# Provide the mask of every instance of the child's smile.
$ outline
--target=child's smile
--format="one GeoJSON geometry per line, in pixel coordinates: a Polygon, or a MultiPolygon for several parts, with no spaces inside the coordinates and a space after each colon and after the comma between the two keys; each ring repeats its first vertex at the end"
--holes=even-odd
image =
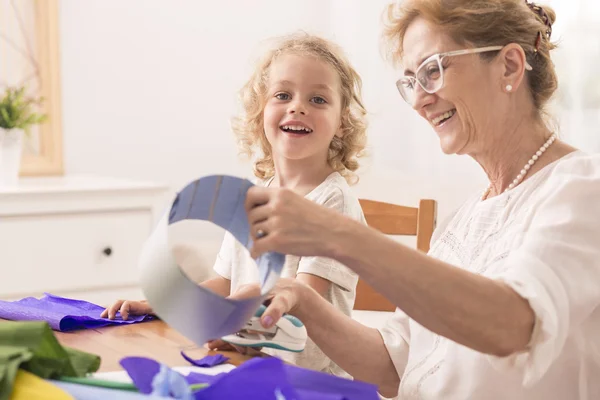
{"type": "Polygon", "coordinates": [[[280,160],[305,160],[311,164],[318,161],[325,165],[331,140],[339,132],[341,111],[340,79],[335,69],[330,65],[314,57],[291,54],[279,57],[274,61],[269,70],[268,96],[264,111],[264,125],[265,133],[275,157],[280,160]]]}

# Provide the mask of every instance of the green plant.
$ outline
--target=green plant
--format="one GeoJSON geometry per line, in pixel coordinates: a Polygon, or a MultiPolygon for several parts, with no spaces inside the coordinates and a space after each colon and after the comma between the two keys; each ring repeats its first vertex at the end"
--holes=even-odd
{"type": "Polygon", "coordinates": [[[36,105],[40,104],[42,100],[25,96],[25,87],[19,88],[7,88],[4,96],[0,101],[0,127],[7,130],[14,129],[21,129],[28,133],[32,125],[38,124],[44,122],[47,116],[43,114],[36,112],[36,105]]]}

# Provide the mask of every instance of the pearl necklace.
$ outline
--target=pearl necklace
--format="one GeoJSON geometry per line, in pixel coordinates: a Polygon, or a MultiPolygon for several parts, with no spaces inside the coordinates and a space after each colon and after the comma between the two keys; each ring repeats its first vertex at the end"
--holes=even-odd
{"type": "MultiPolygon", "coordinates": [[[[556,135],[554,132],[548,139],[530,159],[523,168],[517,176],[504,191],[505,192],[512,189],[521,183],[527,173],[530,169],[544,152],[553,144],[556,139],[556,135]]],[[[486,199],[492,188],[491,183],[483,193],[481,199],[482,201],[486,199]]]]}

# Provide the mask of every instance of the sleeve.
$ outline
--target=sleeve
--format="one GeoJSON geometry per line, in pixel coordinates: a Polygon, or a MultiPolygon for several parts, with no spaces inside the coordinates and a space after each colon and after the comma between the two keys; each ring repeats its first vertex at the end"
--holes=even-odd
{"type": "Polygon", "coordinates": [[[378,329],[381,336],[399,377],[402,378],[408,362],[410,339],[410,331],[409,318],[404,312],[399,309],[395,311],[383,327],[378,329]]]}
{"type": "Polygon", "coordinates": [[[220,249],[214,264],[213,269],[217,274],[226,279],[232,280],[232,269],[235,239],[231,233],[226,232],[223,239],[220,249]]]}
{"type": "Polygon", "coordinates": [[[523,245],[502,261],[508,267],[493,277],[506,283],[521,296],[528,301],[536,316],[535,326],[528,346],[525,351],[506,357],[487,356],[493,366],[499,369],[517,369],[522,377],[523,385],[528,387],[536,383],[548,370],[559,356],[572,329],[577,329],[600,303],[600,157],[590,157],[577,160],[567,160],[558,165],[541,190],[541,195],[524,238],[523,245]]]}
{"type": "MultiPolygon", "coordinates": [[[[358,282],[358,275],[347,267],[335,260],[323,257],[302,257],[299,262],[297,273],[306,273],[318,276],[331,282],[345,291],[354,291],[358,282]]],[[[357,199],[358,211],[348,203],[355,199],[348,198],[344,191],[336,187],[331,192],[327,194],[322,205],[335,210],[351,218],[360,220],[364,218],[357,199]]]]}

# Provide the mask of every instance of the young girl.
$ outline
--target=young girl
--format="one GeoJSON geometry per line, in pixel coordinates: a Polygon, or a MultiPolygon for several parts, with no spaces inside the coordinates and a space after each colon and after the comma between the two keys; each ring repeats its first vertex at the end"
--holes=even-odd
{"type": "MultiPolygon", "coordinates": [[[[233,128],[242,152],[255,158],[254,171],[259,184],[271,187],[284,187],[294,191],[317,203],[334,209],[345,215],[365,223],[363,213],[357,198],[351,191],[348,183],[357,179],[353,172],[358,168],[357,158],[364,148],[366,135],[365,111],[361,99],[361,79],[338,47],[325,39],[306,34],[296,34],[281,39],[264,57],[241,92],[244,113],[234,120],[233,128]]],[[[327,258],[287,256],[281,277],[295,278],[310,286],[341,311],[350,316],[354,303],[358,278],[356,274],[336,261],[327,258]]],[[[231,234],[226,233],[214,267],[218,276],[200,284],[223,296],[234,294],[241,286],[259,282],[258,269],[245,248],[235,240],[231,234]]],[[[319,348],[309,339],[304,351],[299,353],[268,349],[263,351],[303,367],[344,376],[343,371],[323,354],[319,348]]],[[[103,312],[102,317],[114,318],[118,310],[125,319],[129,314],[152,313],[145,302],[119,301],[103,312]]],[[[210,348],[220,348],[223,344],[219,340],[209,343],[210,348]]]]}

